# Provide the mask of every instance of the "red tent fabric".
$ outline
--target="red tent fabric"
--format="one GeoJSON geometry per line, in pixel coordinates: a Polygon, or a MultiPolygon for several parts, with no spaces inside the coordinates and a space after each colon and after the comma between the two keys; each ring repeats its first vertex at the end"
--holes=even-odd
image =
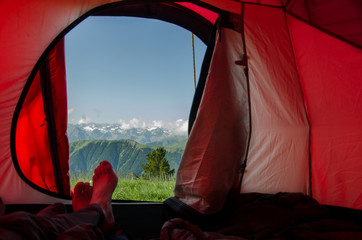
{"type": "MultiPolygon", "coordinates": [[[[179,199],[188,198],[187,192],[195,193],[193,202],[202,202],[207,192],[210,205],[196,204],[195,208],[205,213],[218,211],[227,191],[235,188],[241,177],[240,192],[256,191],[273,193],[279,191],[299,191],[310,194],[322,203],[362,209],[362,163],[362,125],[361,77],[362,55],[362,5],[360,0],[282,0],[224,0],[204,0],[178,3],[178,10],[187,10],[208,24],[214,24],[218,15],[233,24],[219,27],[218,32],[226,36],[225,41],[243,48],[239,53],[234,47],[219,48],[221,43],[216,43],[205,89],[182,163],[177,177],[179,186],[192,186],[186,191],[180,191],[179,199]],[[233,128],[220,128],[231,120],[227,117],[244,115],[242,109],[235,107],[230,113],[223,109],[224,100],[242,106],[247,95],[248,121],[241,121],[233,128]],[[209,86],[231,86],[244,77],[241,72],[234,72],[234,62],[245,65],[247,90],[234,95],[227,89],[213,89],[209,86]],[[203,152],[212,160],[212,164],[205,164],[198,171],[207,174],[200,178],[195,170],[187,170],[189,166],[202,165],[195,157],[195,151],[203,152]],[[219,145],[232,147],[226,160],[225,170],[218,174],[209,166],[221,166],[222,147],[206,148],[219,145]],[[221,191],[220,195],[208,191],[212,186],[206,184],[205,188],[195,189],[196,182],[217,183],[220,176],[229,176],[229,178],[215,188],[221,191]],[[222,110],[219,114],[210,114],[213,108],[205,104],[210,100],[218,103],[222,110]],[[204,138],[194,135],[199,133],[212,135],[213,130],[218,138],[204,138]],[[245,173],[236,173],[229,169],[244,169],[246,163],[245,173]],[[205,116],[213,116],[214,123],[207,123],[205,116]],[[240,133],[246,129],[249,134],[247,140],[241,140],[247,135],[240,133]],[[241,77],[227,78],[232,73],[241,77]],[[239,34],[240,39],[230,37],[235,34],[239,34]],[[224,76],[218,72],[226,72],[224,76]],[[234,34],[224,34],[230,31],[234,34]],[[233,158],[240,155],[240,159],[233,158]]],[[[0,156],[0,195],[6,203],[33,202],[48,203],[64,199],[61,194],[69,194],[68,163],[68,143],[66,137],[66,100],[64,66],[60,39],[71,26],[101,7],[116,2],[111,0],[88,1],[2,0],[0,4],[0,156]],[[51,99],[44,91],[41,68],[46,58],[49,62],[43,69],[48,77],[47,86],[51,91],[51,99]]],[[[119,4],[132,4],[131,0],[119,4]]],[[[153,4],[165,4],[153,0],[153,4]]],[[[234,90],[240,85],[236,84],[234,90]]]]}
{"type": "Polygon", "coordinates": [[[30,87],[29,91],[21,108],[17,122],[16,129],[16,155],[19,166],[26,179],[40,187],[51,191],[70,195],[70,187],[68,174],[69,168],[69,143],[66,135],[67,123],[67,111],[66,90],[65,64],[64,55],[64,42],[62,39],[49,55],[48,59],[42,65],[30,87]],[[48,159],[53,161],[44,161],[44,159],[48,159]]]}
{"type": "Polygon", "coordinates": [[[362,50],[318,30],[298,20],[290,18],[291,34],[298,68],[311,127],[311,166],[313,196],[323,203],[335,205],[343,205],[361,209],[362,193],[359,189],[362,183],[360,172],[362,168],[361,158],[362,154],[361,141],[362,131],[360,127],[362,118],[361,83],[362,70],[361,66],[362,56],[362,50]]]}

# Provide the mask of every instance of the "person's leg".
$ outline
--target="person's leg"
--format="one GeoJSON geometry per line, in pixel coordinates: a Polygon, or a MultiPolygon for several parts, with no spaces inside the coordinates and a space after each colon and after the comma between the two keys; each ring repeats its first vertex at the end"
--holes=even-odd
{"type": "Polygon", "coordinates": [[[0,227],[3,234],[0,239],[53,239],[57,237],[62,233],[78,225],[89,224],[102,228],[102,230],[107,231],[112,229],[114,224],[114,220],[111,202],[111,198],[114,190],[117,184],[118,179],[110,164],[106,161],[103,161],[95,170],[93,178],[94,187],[93,188],[93,194],[88,204],[91,204],[80,209],[76,209],[86,204],[83,197],[78,196],[77,200],[82,199],[79,201],[75,200],[77,204],[75,213],[62,214],[52,217],[41,215],[35,215],[24,212],[17,212],[6,215],[0,217],[0,227]],[[10,235],[13,237],[5,237],[10,235]],[[16,233],[22,233],[20,235],[16,233]]]}
{"type": "MultiPolygon", "coordinates": [[[[93,188],[87,183],[79,183],[76,185],[72,202],[73,208],[77,216],[71,219],[81,223],[82,217],[87,217],[87,213],[83,216],[83,212],[89,209],[90,205],[98,208],[98,214],[99,212],[103,213],[97,217],[100,221],[96,225],[102,228],[103,231],[108,231],[112,229],[114,224],[114,219],[112,207],[112,195],[117,185],[118,178],[111,165],[108,161],[102,161],[96,169],[95,168],[93,179],[93,188]],[[78,221],[77,218],[81,218],[78,221]]],[[[85,226],[85,230],[89,230],[89,226],[85,226]]],[[[77,227],[75,233],[81,228],[77,227]]],[[[68,222],[68,219],[63,220],[68,222]]]]}
{"type": "Polygon", "coordinates": [[[56,215],[62,214],[66,213],[66,208],[64,204],[59,202],[60,203],[55,203],[48,206],[37,213],[36,215],[38,215],[52,217],[56,215]]]}
{"type": "Polygon", "coordinates": [[[105,220],[104,227],[103,225],[102,230],[107,231],[111,230],[114,225],[114,219],[112,205],[112,195],[117,185],[118,178],[111,165],[108,161],[102,161],[99,166],[95,169],[93,179],[93,190],[92,197],[89,204],[96,204],[100,206],[104,212],[105,220]]]}
{"type": "Polygon", "coordinates": [[[44,215],[36,215],[25,212],[16,212],[9,214],[0,217],[0,233],[1,231],[0,239],[54,239],[62,233],[75,226],[82,224],[90,224],[96,227],[101,228],[105,223],[103,211],[100,206],[96,204],[92,204],[75,212],[71,213],[62,214],[51,217],[44,215]]]}
{"type": "Polygon", "coordinates": [[[74,226],[74,227],[64,232],[60,235],[58,236],[57,240],[77,240],[81,239],[94,240],[104,240],[105,238],[104,234],[101,229],[91,224],[82,224],[80,225],[74,226]]]}
{"type": "MultiPolygon", "coordinates": [[[[89,205],[98,207],[103,213],[103,227],[99,222],[98,226],[102,226],[102,230],[107,231],[112,230],[114,223],[114,218],[111,203],[112,194],[118,182],[118,178],[112,168],[111,164],[104,160],[95,170],[93,178],[93,188],[89,186],[89,184],[78,183],[75,188],[72,204],[75,211],[80,212],[84,210],[83,206],[89,205]]],[[[68,239],[66,240],[75,239],[103,239],[104,237],[98,228],[94,228],[94,225],[86,224],[78,225],[66,231],[59,236],[59,240],[68,239]]]]}
{"type": "Polygon", "coordinates": [[[74,211],[76,211],[80,209],[91,204],[98,204],[103,211],[105,218],[105,223],[102,230],[107,231],[113,228],[114,223],[114,219],[112,207],[112,195],[117,185],[118,178],[111,165],[108,161],[102,161],[99,165],[94,171],[93,182],[93,188],[88,183],[84,183],[80,182],[75,186],[73,199],[72,203],[74,211]]]}

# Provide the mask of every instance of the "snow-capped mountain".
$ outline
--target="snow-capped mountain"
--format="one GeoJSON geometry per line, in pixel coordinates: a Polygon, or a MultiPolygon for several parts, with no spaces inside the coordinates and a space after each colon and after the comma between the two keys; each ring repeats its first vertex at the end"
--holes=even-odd
{"type": "Polygon", "coordinates": [[[82,140],[92,140],[94,139],[111,140],[130,139],[142,144],[150,145],[154,144],[159,145],[171,145],[176,143],[187,139],[187,133],[182,134],[174,132],[170,130],[161,128],[134,128],[126,129],[122,128],[120,124],[92,123],[83,123],[81,124],[68,124],[68,131],[67,131],[69,142],[72,142],[82,140]]]}

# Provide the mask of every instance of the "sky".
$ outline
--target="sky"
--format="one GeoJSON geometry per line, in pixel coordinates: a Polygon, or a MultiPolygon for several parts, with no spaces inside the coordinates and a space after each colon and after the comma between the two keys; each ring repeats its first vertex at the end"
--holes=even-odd
{"type": "MultiPolygon", "coordinates": [[[[87,122],[106,123],[120,123],[124,128],[139,127],[187,128],[187,121],[194,93],[194,87],[191,32],[173,24],[158,20],[129,17],[89,17],[68,33],[65,39],[65,48],[68,100],[68,117],[70,123],[83,123],[87,122]]],[[[206,47],[195,35],[196,72],[198,77],[206,47]]]]}

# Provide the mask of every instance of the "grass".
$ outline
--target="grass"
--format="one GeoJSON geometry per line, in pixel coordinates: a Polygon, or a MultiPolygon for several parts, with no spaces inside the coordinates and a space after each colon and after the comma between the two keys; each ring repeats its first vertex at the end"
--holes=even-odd
{"type": "MultiPolygon", "coordinates": [[[[172,196],[173,196],[173,190],[175,183],[175,179],[169,179],[155,178],[148,180],[131,176],[119,176],[119,180],[116,188],[113,194],[112,198],[116,200],[131,200],[150,201],[154,201],[161,202],[172,196]]],[[[91,184],[92,174],[90,173],[76,173],[70,175],[71,188],[74,188],[77,182],[90,182],[91,184]]]]}

